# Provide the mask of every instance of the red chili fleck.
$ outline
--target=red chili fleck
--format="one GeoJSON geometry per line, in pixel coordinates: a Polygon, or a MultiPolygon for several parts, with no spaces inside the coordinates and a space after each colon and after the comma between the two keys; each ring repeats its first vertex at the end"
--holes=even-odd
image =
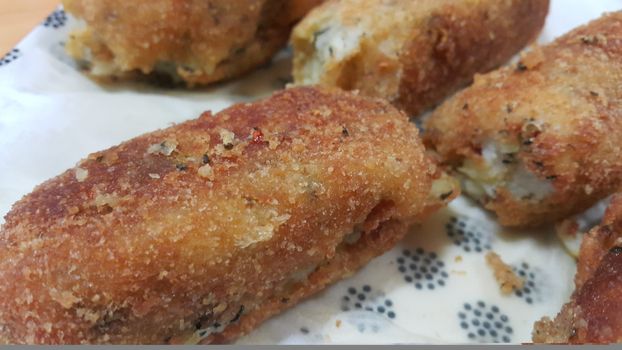
{"type": "Polygon", "coordinates": [[[264,135],[262,131],[258,128],[253,128],[252,135],[251,133],[253,143],[261,143],[265,140],[263,140],[264,135]]]}

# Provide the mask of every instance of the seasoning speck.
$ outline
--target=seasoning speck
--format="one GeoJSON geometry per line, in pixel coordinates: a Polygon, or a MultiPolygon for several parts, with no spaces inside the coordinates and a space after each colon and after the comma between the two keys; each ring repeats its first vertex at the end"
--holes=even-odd
{"type": "Polygon", "coordinates": [[[349,136],[349,132],[347,128],[344,126],[342,126],[342,134],[344,137],[348,137],[349,136]]]}
{"type": "Polygon", "coordinates": [[[238,311],[230,322],[231,323],[237,322],[240,318],[243,313],[245,308],[244,305],[241,305],[238,311]]]}
{"type": "Polygon", "coordinates": [[[527,66],[524,64],[522,63],[524,62],[519,61],[517,65],[517,71],[521,71],[519,72],[525,71],[527,70],[527,66]]]}
{"type": "Polygon", "coordinates": [[[254,127],[251,132],[251,138],[253,143],[262,143],[264,140],[264,135],[262,131],[257,127],[254,127]]]}

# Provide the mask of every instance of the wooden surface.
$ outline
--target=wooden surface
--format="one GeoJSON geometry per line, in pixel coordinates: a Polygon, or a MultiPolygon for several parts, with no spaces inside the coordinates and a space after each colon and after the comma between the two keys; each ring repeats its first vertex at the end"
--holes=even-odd
{"type": "Polygon", "coordinates": [[[59,0],[0,0],[0,57],[11,49],[27,34],[35,27],[41,23],[54,9],[59,4],[59,0]]]}

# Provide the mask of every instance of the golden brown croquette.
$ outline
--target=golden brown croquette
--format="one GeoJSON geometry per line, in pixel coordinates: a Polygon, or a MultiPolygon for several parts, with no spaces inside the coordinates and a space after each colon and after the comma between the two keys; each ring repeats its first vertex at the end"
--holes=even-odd
{"type": "Polygon", "coordinates": [[[139,137],[91,156],[59,176],[44,183],[13,206],[0,233],[0,324],[5,342],[37,344],[114,343],[226,343],[256,328],[261,322],[357,270],[374,257],[390,249],[405,234],[409,225],[424,219],[458,194],[457,186],[426,156],[415,126],[389,103],[335,90],[306,87],[285,90],[264,101],[236,105],[217,114],[204,113],[200,118],[139,137]]]}
{"type": "Polygon", "coordinates": [[[549,4],[549,0],[332,0],[321,5],[308,14],[294,29],[291,41],[294,51],[294,76],[296,84],[319,84],[338,87],[348,90],[357,90],[366,95],[385,98],[414,116],[439,103],[446,97],[471,81],[475,73],[488,71],[504,63],[537,36],[543,26],[549,4]]]}
{"type": "Polygon", "coordinates": [[[208,84],[239,76],[267,62],[286,43],[292,26],[312,7],[318,4],[323,0],[135,0],[131,1],[115,0],[62,0],[66,10],[86,23],[86,27],[72,34],[67,45],[68,52],[82,63],[88,74],[96,78],[107,80],[118,78],[138,78],[144,75],[166,77],[176,83],[184,83],[190,86],[208,84]]]}
{"type": "Polygon", "coordinates": [[[576,29],[545,46],[535,48],[522,56],[519,62],[486,75],[476,77],[474,85],[457,94],[436,110],[426,124],[425,142],[434,149],[446,163],[463,176],[465,191],[496,213],[501,224],[509,226],[529,226],[551,223],[589,208],[599,200],[616,191],[622,183],[622,72],[622,12],[614,12],[576,29]]]}

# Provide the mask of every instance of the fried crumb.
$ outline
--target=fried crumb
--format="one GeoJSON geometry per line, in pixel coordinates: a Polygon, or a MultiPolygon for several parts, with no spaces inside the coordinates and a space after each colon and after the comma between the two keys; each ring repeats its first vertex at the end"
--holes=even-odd
{"type": "Polygon", "coordinates": [[[48,322],[46,322],[43,326],[43,327],[46,332],[47,333],[51,333],[52,328],[52,324],[48,322]]]}
{"type": "Polygon", "coordinates": [[[50,291],[50,294],[53,300],[59,303],[63,308],[68,309],[72,307],[72,306],[80,301],[80,298],[78,298],[68,291],[64,291],[60,292],[55,289],[54,289],[50,291]]]}
{"type": "Polygon", "coordinates": [[[454,259],[455,262],[458,263],[463,261],[463,257],[461,255],[457,255],[454,259]]]}
{"type": "Polygon", "coordinates": [[[81,168],[77,168],[75,171],[75,176],[77,181],[79,182],[83,182],[87,179],[89,171],[81,168]]]}
{"type": "Polygon", "coordinates": [[[213,169],[209,164],[205,164],[198,169],[198,173],[200,177],[206,178],[210,180],[213,180],[214,178],[214,174],[213,169]]]}
{"type": "Polygon", "coordinates": [[[535,68],[545,61],[545,57],[541,47],[535,46],[529,51],[525,53],[521,54],[521,63],[526,67],[524,68],[530,70],[535,68]]]}
{"type": "Polygon", "coordinates": [[[543,317],[534,323],[534,328],[532,332],[532,340],[536,343],[545,343],[562,344],[568,342],[568,338],[572,333],[572,310],[568,308],[561,311],[555,321],[548,317],[543,317]]]}
{"type": "Polygon", "coordinates": [[[166,156],[170,156],[176,149],[178,144],[176,140],[166,140],[159,143],[158,143],[150,145],[146,152],[149,154],[161,154],[166,156]]]}
{"type": "Polygon", "coordinates": [[[213,310],[214,313],[220,313],[226,310],[227,306],[227,303],[223,303],[225,302],[218,304],[213,310]]]}
{"type": "Polygon", "coordinates": [[[67,210],[70,215],[74,215],[80,212],[80,208],[76,206],[72,206],[67,209],[67,210]]]}
{"type": "Polygon", "coordinates": [[[336,320],[336,328],[340,328],[342,323],[342,321],[340,320],[336,320]]]}
{"type": "Polygon", "coordinates": [[[226,129],[221,129],[220,133],[219,134],[222,141],[222,143],[225,148],[225,149],[229,150],[233,147],[234,143],[235,135],[234,133],[226,129]]]}
{"type": "Polygon", "coordinates": [[[502,294],[507,295],[511,294],[515,289],[521,289],[524,284],[524,280],[515,274],[515,273],[510,266],[503,262],[499,255],[491,251],[486,254],[486,261],[489,266],[493,269],[495,278],[499,284],[502,294]]]}
{"type": "Polygon", "coordinates": [[[274,150],[279,146],[280,142],[277,136],[276,135],[274,136],[270,136],[267,140],[269,144],[269,148],[270,150],[274,150]]]}

